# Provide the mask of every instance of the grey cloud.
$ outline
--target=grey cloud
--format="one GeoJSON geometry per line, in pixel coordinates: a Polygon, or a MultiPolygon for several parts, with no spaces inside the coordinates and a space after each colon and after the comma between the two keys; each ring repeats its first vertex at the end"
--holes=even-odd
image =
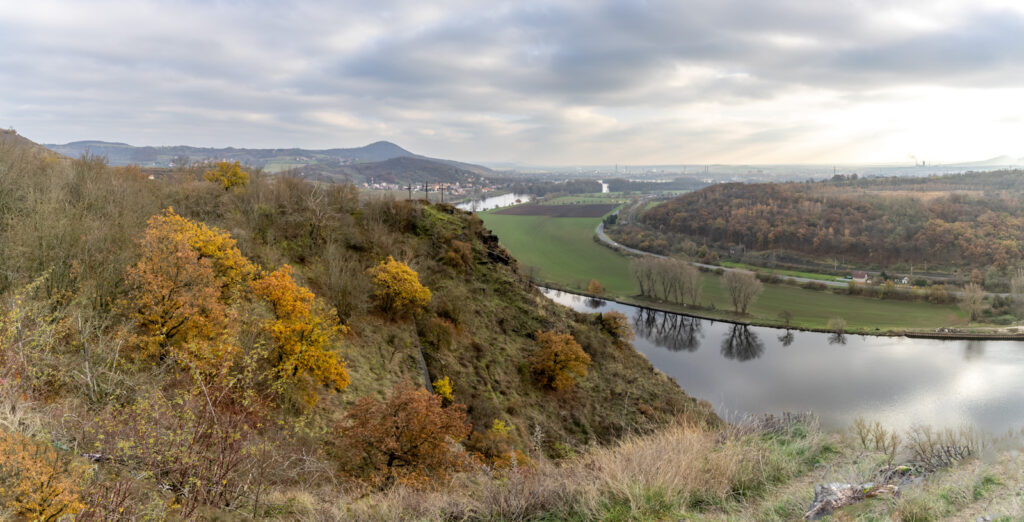
{"type": "Polygon", "coordinates": [[[872,91],[900,85],[1014,86],[1022,79],[1024,19],[1014,13],[977,11],[950,26],[928,33],[904,34],[879,25],[877,11],[892,2],[855,2],[704,0],[602,1],[570,2],[452,3],[390,2],[140,3],[151,17],[111,16],[109,3],[76,26],[49,26],[45,19],[30,24],[0,15],[0,117],[15,119],[9,123],[68,139],[110,137],[130,142],[173,143],[202,139],[206,144],[342,146],[384,138],[469,159],[531,155],[555,157],[567,150],[566,163],[584,159],[573,154],[620,143],[639,144],[647,155],[662,157],[698,135],[714,141],[700,150],[721,151],[795,139],[814,130],[803,124],[768,124],[763,129],[718,131],[671,116],[674,109],[700,103],[728,105],[778,98],[805,86],[835,92],[840,102],[854,106],[872,91]],[[560,112],[571,106],[591,107],[601,114],[625,114],[615,127],[601,131],[585,128],[560,112]],[[314,115],[320,112],[347,114],[361,123],[353,128],[326,123],[314,115]],[[696,68],[709,73],[678,83],[677,69],[696,68]],[[805,38],[809,45],[786,47],[774,43],[776,37],[805,38]],[[448,141],[437,143],[419,133],[428,125],[448,141]],[[637,115],[663,111],[658,117],[637,115]]]}

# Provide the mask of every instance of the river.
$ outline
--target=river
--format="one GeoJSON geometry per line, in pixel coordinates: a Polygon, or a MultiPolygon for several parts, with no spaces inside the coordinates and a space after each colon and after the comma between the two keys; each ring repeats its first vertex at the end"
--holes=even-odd
{"type": "Polygon", "coordinates": [[[655,367],[671,377],[691,396],[708,400],[725,419],[735,419],[746,414],[813,411],[827,429],[847,428],[857,416],[879,421],[891,428],[903,429],[919,424],[941,427],[974,426],[996,435],[1024,427],[1024,343],[1013,341],[954,341],[800,332],[764,327],[749,327],[645,309],[542,288],[548,298],[582,312],[618,311],[629,317],[637,338],[633,344],[655,367]]]}
{"type": "Polygon", "coordinates": [[[528,201],[532,200],[534,196],[526,194],[520,194],[509,193],[490,197],[460,203],[455,206],[460,209],[473,212],[482,211],[508,206],[515,204],[528,201]]]}

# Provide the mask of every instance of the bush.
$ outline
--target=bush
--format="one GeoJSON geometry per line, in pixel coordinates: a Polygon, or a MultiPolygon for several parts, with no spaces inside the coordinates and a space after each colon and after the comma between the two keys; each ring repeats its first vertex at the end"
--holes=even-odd
{"type": "Polygon", "coordinates": [[[585,377],[588,373],[588,368],[592,363],[590,356],[586,354],[570,333],[560,334],[553,332],[537,332],[538,350],[534,352],[530,359],[531,371],[540,384],[553,390],[561,390],[569,388],[575,385],[577,378],[585,377]]]}
{"type": "Polygon", "coordinates": [[[464,455],[454,446],[468,436],[470,428],[466,421],[466,408],[458,403],[444,408],[441,396],[430,394],[427,390],[405,383],[397,387],[385,402],[367,397],[361,398],[348,412],[341,427],[343,458],[346,462],[349,471],[377,486],[386,486],[396,483],[420,486],[429,484],[433,479],[442,479],[451,472],[463,468],[467,463],[464,455]]]}
{"type": "Polygon", "coordinates": [[[625,315],[616,311],[611,311],[600,314],[601,328],[615,339],[617,345],[621,347],[626,345],[635,338],[635,334],[630,326],[629,321],[625,315]]]}
{"type": "Polygon", "coordinates": [[[377,288],[375,294],[382,310],[394,316],[406,314],[414,314],[421,310],[430,302],[431,294],[429,290],[420,283],[417,273],[410,268],[406,263],[397,261],[389,255],[387,259],[371,270],[370,274],[377,288]]]}
{"type": "Polygon", "coordinates": [[[89,478],[88,467],[84,462],[59,453],[54,448],[17,433],[9,433],[0,429],[0,505],[29,520],[56,520],[82,511],[85,507],[81,497],[83,483],[89,478]]]}

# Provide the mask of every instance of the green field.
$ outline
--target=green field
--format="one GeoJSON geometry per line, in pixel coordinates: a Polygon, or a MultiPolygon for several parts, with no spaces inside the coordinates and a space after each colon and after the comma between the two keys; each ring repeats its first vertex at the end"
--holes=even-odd
{"type": "MultiPolygon", "coordinates": [[[[685,310],[680,306],[663,303],[655,303],[635,297],[638,291],[629,274],[629,258],[593,241],[593,235],[600,218],[554,218],[538,216],[510,216],[480,213],[483,222],[497,234],[501,242],[537,280],[554,283],[568,289],[583,290],[591,279],[599,280],[607,289],[607,295],[625,301],[668,309],[685,310]]],[[[869,332],[877,331],[928,330],[944,326],[965,325],[967,321],[957,306],[884,300],[855,296],[843,296],[824,291],[813,291],[785,285],[767,285],[748,315],[741,318],[733,315],[717,275],[704,273],[701,315],[743,320],[765,324],[778,324],[778,314],[784,310],[793,313],[793,326],[824,329],[832,317],[841,317],[847,321],[847,330],[869,332]]]]}
{"type": "Polygon", "coordinates": [[[843,278],[832,275],[817,273],[792,270],[778,269],[774,269],[727,261],[722,261],[717,264],[727,267],[734,268],[739,268],[767,274],[774,274],[784,278],[789,277],[798,277],[833,282],[843,278]]]}

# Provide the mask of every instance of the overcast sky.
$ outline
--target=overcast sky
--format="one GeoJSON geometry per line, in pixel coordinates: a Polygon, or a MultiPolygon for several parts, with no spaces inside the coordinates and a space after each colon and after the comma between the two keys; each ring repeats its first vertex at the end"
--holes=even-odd
{"type": "Polygon", "coordinates": [[[11,127],[39,143],[97,139],[152,145],[328,148],[356,146],[387,139],[421,154],[471,161],[514,161],[537,164],[814,163],[960,161],[1024,152],[1024,3],[1008,1],[777,0],[494,2],[484,0],[448,1],[100,1],[0,0],[0,127],[11,127]]]}

